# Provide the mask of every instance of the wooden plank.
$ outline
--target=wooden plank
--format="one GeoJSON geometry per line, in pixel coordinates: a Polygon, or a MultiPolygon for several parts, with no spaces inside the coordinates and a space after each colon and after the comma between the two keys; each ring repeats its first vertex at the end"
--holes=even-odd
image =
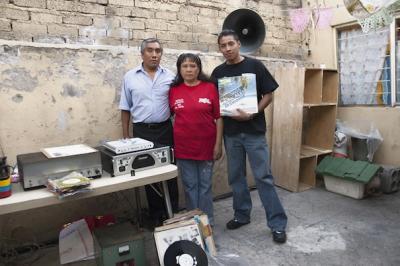
{"type": "Polygon", "coordinates": [[[223,151],[223,157],[220,159],[214,162],[213,172],[212,183],[213,197],[216,198],[223,196],[231,192],[231,189],[228,183],[228,179],[227,164],[226,153],[224,149],[223,151]]]}
{"type": "Polygon", "coordinates": [[[301,148],[300,157],[303,158],[312,157],[325,154],[328,154],[332,152],[332,150],[324,149],[322,149],[306,145],[302,145],[301,148]]]}
{"type": "Polygon", "coordinates": [[[272,171],[275,178],[275,184],[291,191],[298,191],[298,186],[301,140],[301,134],[303,114],[303,98],[304,68],[281,68],[276,70],[275,77],[280,86],[274,93],[272,143],[272,151],[271,155],[272,163],[272,171]]]}
{"type": "Polygon", "coordinates": [[[306,103],[305,102],[304,107],[308,107],[312,108],[310,107],[326,106],[335,106],[338,104],[335,102],[325,102],[317,104],[306,103]]]}

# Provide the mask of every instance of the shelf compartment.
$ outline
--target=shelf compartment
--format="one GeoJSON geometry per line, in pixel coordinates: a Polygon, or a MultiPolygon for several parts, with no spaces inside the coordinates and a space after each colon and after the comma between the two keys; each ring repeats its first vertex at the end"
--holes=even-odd
{"type": "Polygon", "coordinates": [[[338,72],[335,70],[323,70],[323,74],[322,95],[322,102],[325,103],[332,103],[332,102],[336,103],[338,100],[338,93],[339,81],[338,72]]]}
{"type": "Polygon", "coordinates": [[[302,191],[315,187],[315,170],[317,163],[317,156],[313,156],[313,157],[304,158],[300,159],[300,163],[299,176],[297,191],[302,191]]]}
{"type": "Polygon", "coordinates": [[[304,86],[304,103],[310,104],[321,103],[322,101],[322,85],[323,73],[321,69],[306,69],[305,71],[304,86]]]}

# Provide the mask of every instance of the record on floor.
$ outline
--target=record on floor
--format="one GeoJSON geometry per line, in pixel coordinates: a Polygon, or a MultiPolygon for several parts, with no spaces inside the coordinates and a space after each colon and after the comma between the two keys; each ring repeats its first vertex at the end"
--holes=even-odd
{"type": "Polygon", "coordinates": [[[168,247],[164,255],[164,265],[167,266],[208,266],[208,262],[207,257],[203,249],[198,245],[191,241],[187,240],[181,240],[175,242],[168,247]]]}

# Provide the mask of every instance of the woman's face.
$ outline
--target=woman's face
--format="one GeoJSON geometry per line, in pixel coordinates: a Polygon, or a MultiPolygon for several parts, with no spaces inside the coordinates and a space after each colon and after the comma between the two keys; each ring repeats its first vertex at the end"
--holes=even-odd
{"type": "Polygon", "coordinates": [[[198,80],[198,77],[200,69],[199,68],[195,62],[188,60],[190,59],[185,59],[182,63],[180,67],[180,72],[183,79],[186,83],[190,83],[195,82],[198,80]]]}

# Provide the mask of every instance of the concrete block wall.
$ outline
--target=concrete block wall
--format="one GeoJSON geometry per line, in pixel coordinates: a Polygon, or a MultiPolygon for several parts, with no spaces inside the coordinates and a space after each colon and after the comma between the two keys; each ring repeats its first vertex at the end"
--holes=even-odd
{"type": "Polygon", "coordinates": [[[144,38],[157,36],[168,48],[198,50],[204,52],[217,51],[216,36],[221,30],[224,19],[233,11],[240,8],[248,8],[258,13],[262,18],[266,27],[266,35],[265,42],[255,54],[270,57],[304,59],[305,52],[301,34],[292,33],[287,9],[301,7],[301,0],[255,0],[251,1],[239,0],[226,1],[222,0],[210,0],[206,1],[194,0],[34,0],[0,0],[0,39],[36,42],[126,46],[136,46],[144,38]]]}
{"type": "MultiPolygon", "coordinates": [[[[162,64],[174,71],[177,57],[184,50],[200,50],[205,72],[210,74],[214,67],[224,60],[217,51],[216,36],[221,29],[224,19],[233,11],[240,8],[254,9],[263,19],[266,27],[266,40],[256,53],[273,74],[275,67],[293,65],[293,58],[300,66],[304,61],[304,48],[301,35],[293,33],[290,27],[287,10],[301,6],[300,0],[234,0],[228,1],[216,0],[44,0],[0,0],[0,103],[0,155],[8,157],[9,163],[15,164],[16,154],[34,152],[44,147],[83,143],[95,146],[103,139],[117,139],[121,137],[120,113],[118,109],[119,90],[123,74],[142,61],[137,47],[142,39],[155,36],[163,42],[165,49],[162,64]]],[[[112,213],[123,216],[135,216],[132,210],[132,204],[126,204],[123,198],[133,199],[132,190],[90,199],[84,202],[74,201],[59,205],[0,216],[0,236],[9,237],[20,228],[25,228],[40,241],[56,237],[62,225],[87,215],[98,215],[112,213]]],[[[221,182],[213,184],[213,189],[227,189],[225,159],[215,164],[214,177],[221,182]]],[[[272,115],[270,107],[267,111],[268,129],[271,128],[272,115]]],[[[271,131],[266,132],[269,139],[271,131]]]]}

